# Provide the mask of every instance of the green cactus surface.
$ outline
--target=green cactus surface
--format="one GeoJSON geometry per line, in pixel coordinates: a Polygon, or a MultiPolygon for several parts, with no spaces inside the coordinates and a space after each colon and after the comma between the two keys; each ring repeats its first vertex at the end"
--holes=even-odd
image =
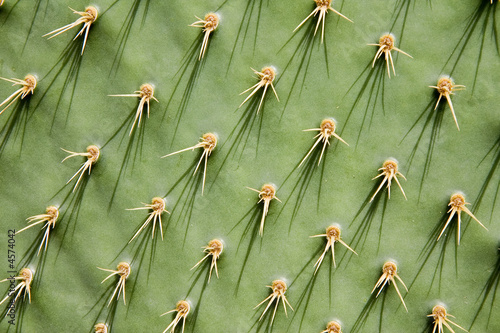
{"type": "MultiPolygon", "coordinates": [[[[500,37],[498,0],[441,1],[435,0],[333,1],[330,6],[352,22],[329,10],[318,27],[321,10],[297,27],[318,5],[328,6],[328,1],[210,0],[199,1],[119,0],[6,0],[0,2],[0,77],[9,79],[35,75],[38,85],[0,113],[0,280],[19,273],[24,266],[32,269],[31,302],[21,292],[16,303],[15,326],[7,315],[0,323],[0,332],[95,332],[94,325],[105,322],[113,332],[181,332],[200,332],[329,332],[326,324],[336,319],[344,332],[433,332],[432,308],[437,304],[445,305],[450,320],[471,332],[500,332],[500,299],[496,293],[500,279],[498,205],[500,37]],[[463,193],[469,210],[485,228],[461,210],[460,245],[455,216],[437,241],[448,219],[450,197],[457,192],[463,193]],[[24,231],[30,217],[45,213],[47,206],[58,206],[59,215],[44,249],[45,221],[24,231]],[[316,272],[315,264],[328,243],[324,232],[329,225],[339,226],[343,243],[335,242],[335,268],[330,248],[316,272]],[[457,125],[444,94],[436,109],[438,78],[449,74],[456,86],[451,96],[457,125]],[[402,299],[391,282],[371,293],[389,260],[397,263],[397,283],[402,299]],[[395,41],[391,52],[394,72],[384,53],[373,63],[381,36],[392,32],[395,41]],[[373,180],[387,159],[396,159],[399,173],[392,180],[389,200],[385,175],[373,180]],[[287,317],[282,293],[254,308],[274,292],[270,287],[276,279],[286,282],[287,317]],[[335,131],[325,143],[317,130],[324,119],[335,119],[335,131]],[[177,312],[167,313],[181,300],[188,300],[191,311],[174,326],[177,312]],[[215,264],[207,244],[214,239],[222,240],[223,250],[215,264]],[[84,153],[91,144],[101,149],[98,157],[74,156],[61,163],[71,152],[84,153]],[[81,18],[81,24],[52,38],[42,36],[81,18]],[[200,27],[207,13],[215,13],[219,19],[216,29],[200,27]],[[81,12],[91,5],[99,11],[95,23],[68,8],[81,12]],[[130,263],[130,275],[122,272],[104,281],[121,262],[130,263]],[[276,71],[274,82],[256,73],[269,65],[276,71]],[[216,134],[217,146],[199,144],[206,133],[216,134]],[[264,183],[274,185],[276,200],[260,192],[264,183]],[[154,87],[154,99],[139,89],[146,83],[154,87]],[[262,237],[258,232],[268,203],[262,237]],[[260,89],[239,107],[260,83],[260,89]],[[300,165],[317,139],[318,144],[300,165]],[[150,216],[149,223],[132,239],[150,216]],[[199,51],[207,41],[205,53],[199,51]]],[[[0,79],[0,103],[22,86],[0,79]]],[[[7,296],[10,281],[0,283],[0,296],[7,296]]],[[[7,298],[0,307],[4,314],[11,299],[7,298]]]]}

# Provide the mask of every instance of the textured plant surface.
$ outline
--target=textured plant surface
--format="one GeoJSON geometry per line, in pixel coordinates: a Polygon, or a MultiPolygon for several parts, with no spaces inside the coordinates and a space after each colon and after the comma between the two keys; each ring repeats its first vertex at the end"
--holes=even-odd
{"type": "MultiPolygon", "coordinates": [[[[431,309],[441,301],[456,323],[472,332],[500,332],[500,302],[490,294],[479,313],[484,290],[497,262],[500,231],[496,198],[498,182],[498,119],[500,63],[493,25],[498,17],[498,6],[487,1],[337,1],[331,5],[355,23],[349,22],[330,11],[325,18],[324,41],[321,45],[321,25],[313,40],[316,16],[292,32],[315,7],[314,1],[216,0],[199,1],[95,0],[100,15],[90,29],[83,57],[80,39],[71,41],[81,27],[48,40],[40,36],[78,19],[67,6],[81,12],[89,3],[80,0],[6,0],[0,9],[0,77],[22,79],[30,73],[38,76],[38,84],[28,106],[15,103],[0,115],[1,237],[0,279],[8,277],[8,229],[24,229],[28,217],[44,213],[47,206],[59,206],[62,214],[51,233],[40,282],[32,286],[31,301],[25,308],[22,332],[91,332],[103,304],[98,302],[108,286],[116,287],[119,276],[100,282],[109,274],[97,268],[115,269],[120,261],[131,262],[137,248],[145,250],[144,258],[133,261],[126,287],[127,305],[114,301],[113,332],[163,332],[176,314],[159,315],[175,308],[178,301],[187,298],[192,308],[186,319],[186,332],[265,332],[270,316],[258,322],[263,308],[252,309],[270,295],[272,280],[282,279],[289,285],[285,295],[295,311],[278,306],[272,332],[321,332],[332,319],[342,322],[343,332],[353,332],[387,260],[396,261],[399,276],[410,289],[408,293],[398,284],[408,310],[407,314],[392,284],[381,293],[360,332],[432,332],[431,309]],[[473,214],[488,228],[488,232],[462,211],[460,246],[455,247],[455,218],[423,267],[426,243],[435,245],[452,193],[463,192],[473,214]],[[372,180],[385,160],[394,157],[407,181],[399,177],[408,201],[393,182],[390,200],[385,189],[355,217],[383,178],[372,180]],[[317,132],[301,132],[316,127],[328,116],[336,119],[337,132],[350,146],[342,144],[333,135],[318,167],[320,146],[299,169],[295,169],[313,145],[317,132]],[[257,70],[274,65],[279,103],[269,87],[262,107],[257,115],[260,92],[238,109],[247,96],[238,94],[259,82],[250,68],[257,70]],[[60,163],[67,155],[61,148],[82,153],[91,143],[101,148],[99,159],[79,185],[84,192],[65,184],[86,159],[78,156],[60,163]],[[218,144],[208,159],[204,196],[202,190],[203,160],[196,175],[192,175],[203,149],[160,159],[165,155],[196,144],[208,131],[218,134],[218,144]],[[131,209],[150,204],[153,197],[165,197],[167,212],[162,213],[163,241],[158,228],[151,243],[151,228],[126,245],[152,211],[131,209]],[[357,256],[337,242],[335,246],[336,269],[328,252],[316,274],[314,264],[326,246],[326,237],[310,238],[336,222],[341,227],[341,239],[357,252],[357,256]],[[371,70],[372,63],[380,36],[392,30],[396,46],[414,58],[392,52],[396,72],[389,80],[383,54],[371,70]],[[444,99],[435,112],[437,80],[452,71],[454,83],[467,87],[451,96],[460,132],[444,99]],[[156,99],[128,136],[140,99],[108,96],[134,93],[145,83],[154,84],[156,99]],[[203,30],[188,26],[211,11],[220,15],[219,27],[211,33],[204,59],[198,62],[203,30]],[[192,271],[210,240],[222,239],[225,247],[217,262],[218,273],[207,283],[211,258],[192,271]],[[271,201],[262,239],[258,234],[263,206],[254,190],[267,183],[275,184],[280,201],[271,201]],[[418,118],[426,110],[442,115],[439,134],[432,137],[434,116],[418,142],[428,115],[418,118]],[[377,204],[364,244],[358,227],[377,204]],[[75,45],[59,75],[61,53],[69,45],[75,45]],[[469,18],[476,18],[478,5],[482,8],[474,32],[468,37],[469,18]],[[444,264],[438,265],[442,242],[447,239],[444,264]],[[27,117],[12,118],[15,111],[27,110],[27,117]],[[64,199],[80,194],[75,205],[64,199]],[[432,160],[429,164],[429,140],[433,142],[432,160]],[[154,260],[150,260],[150,246],[156,249],[154,260]],[[312,282],[313,290],[299,301],[312,282]],[[76,74],[65,83],[70,69],[76,74]]],[[[15,235],[16,270],[35,239],[39,226],[15,235]]],[[[17,89],[4,80],[0,84],[0,102],[17,89]]],[[[0,330],[10,327],[3,319],[0,330]]]]}

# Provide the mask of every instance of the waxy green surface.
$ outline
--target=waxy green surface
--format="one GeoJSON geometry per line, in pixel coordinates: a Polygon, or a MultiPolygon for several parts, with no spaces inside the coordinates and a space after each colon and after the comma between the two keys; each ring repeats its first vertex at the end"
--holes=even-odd
{"type": "MultiPolygon", "coordinates": [[[[483,159],[498,138],[498,83],[500,64],[488,21],[474,93],[472,89],[481,41],[480,22],[453,73],[454,82],[468,87],[452,97],[460,128],[459,132],[446,105],[427,178],[418,197],[430,133],[425,132],[409,171],[407,161],[423,126],[423,120],[401,141],[422,112],[435,97],[432,89],[441,74],[448,74],[454,60],[442,69],[464,32],[466,21],[478,5],[478,1],[410,1],[403,40],[399,36],[405,10],[395,25],[396,46],[414,57],[395,56],[396,76],[385,77],[385,114],[379,101],[361,128],[369,92],[363,94],[341,136],[350,146],[332,144],[326,152],[319,199],[321,168],[316,168],[295,219],[291,220],[297,194],[292,187],[301,181],[297,170],[283,183],[314,142],[314,133],[301,130],[318,127],[323,118],[333,117],[342,129],[367,72],[348,93],[349,88],[373,59],[379,37],[390,30],[396,9],[409,1],[334,2],[333,6],[355,22],[351,23],[330,12],[325,21],[328,72],[319,32],[292,91],[295,75],[299,71],[301,50],[286,69],[307,27],[302,27],[285,47],[296,26],[314,9],[313,1],[139,1],[119,68],[111,71],[132,0],[121,0],[104,13],[113,1],[94,1],[101,14],[91,28],[69,113],[69,86],[56,113],[55,109],[68,67],[47,91],[55,72],[46,76],[73,37],[77,29],[48,40],[41,36],[78,18],[66,6],[79,10],[90,4],[85,1],[42,0],[24,49],[34,12],[33,1],[6,1],[0,9],[0,76],[22,78],[29,72],[40,78],[33,97],[21,149],[21,131],[15,141],[12,135],[0,157],[1,254],[7,252],[7,229],[22,229],[27,217],[43,213],[48,205],[60,205],[71,184],[54,197],[85,159],[72,158],[60,164],[66,155],[60,148],[82,152],[90,143],[103,147],[84,194],[78,223],[71,222],[63,242],[62,237],[68,221],[60,219],[51,235],[43,277],[24,316],[23,332],[90,331],[96,315],[95,309],[86,315],[108,286],[117,282],[113,279],[100,283],[108,275],[95,267],[115,269],[119,261],[131,261],[130,247],[114,260],[148,214],[145,210],[127,211],[168,193],[187,170],[187,177],[165,198],[171,215],[163,214],[165,238],[156,244],[156,256],[149,272],[147,258],[135,283],[127,283],[127,306],[119,302],[113,332],[162,332],[174,317],[159,315],[174,308],[195,284],[188,298],[194,308],[199,302],[204,276],[195,283],[197,271],[189,271],[203,256],[202,249],[212,238],[221,238],[226,246],[218,263],[220,279],[213,278],[204,290],[195,326],[192,313],[187,317],[186,332],[249,332],[263,309],[252,310],[271,290],[265,287],[278,278],[290,283],[286,296],[298,314],[278,308],[273,332],[298,332],[305,305],[295,306],[313,273],[315,257],[294,284],[290,284],[326,240],[308,236],[320,234],[332,223],[340,224],[343,240],[350,245],[361,219],[348,226],[376,182],[371,180],[386,158],[393,157],[408,180],[402,182],[408,201],[393,184],[380,235],[380,207],[364,246],[348,263],[344,259],[331,273],[329,252],[317,277],[302,325],[302,332],[321,332],[333,318],[343,323],[343,332],[350,332],[388,258],[397,261],[399,276],[410,286],[422,263],[419,255],[455,191],[462,191],[469,202],[474,202],[493,163],[492,153],[483,159]],[[128,126],[109,144],[104,145],[137,106],[138,99],[106,96],[112,94],[130,94],[146,82],[153,84],[159,103],[152,102],[149,118],[142,117],[143,141],[142,152],[121,176],[113,203],[109,206],[128,141],[128,126]],[[245,97],[238,94],[256,83],[251,68],[259,69],[270,64],[278,70],[275,85],[280,102],[268,91],[265,104],[248,136],[242,136],[242,145],[223,162],[240,128],[230,135],[246,108],[237,109],[245,97]],[[182,116],[178,122],[179,104],[196,60],[190,63],[170,103],[184,57],[202,29],[187,26],[212,10],[220,16],[220,25],[210,38],[207,52],[182,116]],[[209,159],[205,195],[196,190],[188,231],[182,205],[194,197],[181,192],[201,152],[187,152],[161,160],[162,155],[196,144],[203,133],[216,132],[220,142],[209,159]],[[247,261],[237,295],[235,291],[251,234],[240,240],[259,196],[245,187],[259,188],[265,183],[274,183],[282,203],[272,201],[262,240],[258,235],[247,261]],[[241,20],[250,21],[244,42],[245,24],[235,47],[241,20]]],[[[382,332],[422,332],[429,322],[426,317],[438,300],[444,303],[459,325],[469,329],[480,303],[481,292],[496,263],[500,228],[493,203],[499,177],[496,173],[475,216],[487,226],[488,231],[465,218],[456,266],[453,241],[449,245],[440,287],[429,288],[436,266],[437,250],[407,295],[401,287],[409,313],[404,312],[393,286],[388,286],[382,332]]],[[[488,301],[470,332],[496,332],[500,330],[499,304],[488,301]]],[[[35,238],[36,227],[16,236],[16,252],[19,259],[35,238]]],[[[377,332],[381,303],[379,299],[362,332],[377,332]]],[[[16,89],[0,81],[0,100],[16,89]]],[[[7,255],[0,259],[0,277],[7,275],[7,255]]],[[[1,127],[15,107],[10,107],[0,117],[1,127]]],[[[337,260],[348,250],[336,244],[337,260]]],[[[138,272],[137,265],[133,265],[131,277],[138,272]]]]}

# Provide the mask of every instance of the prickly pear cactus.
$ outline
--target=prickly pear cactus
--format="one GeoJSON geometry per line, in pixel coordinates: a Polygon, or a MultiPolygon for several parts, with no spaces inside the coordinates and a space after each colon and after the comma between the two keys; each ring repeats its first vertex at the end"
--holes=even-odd
{"type": "Polygon", "coordinates": [[[498,332],[500,328],[498,282],[500,278],[498,206],[499,161],[498,82],[500,67],[497,1],[470,0],[458,2],[403,0],[361,2],[316,0],[275,1],[253,0],[162,1],[156,0],[101,0],[90,3],[79,0],[0,0],[0,153],[1,251],[2,332],[432,332],[443,331],[498,332]]]}

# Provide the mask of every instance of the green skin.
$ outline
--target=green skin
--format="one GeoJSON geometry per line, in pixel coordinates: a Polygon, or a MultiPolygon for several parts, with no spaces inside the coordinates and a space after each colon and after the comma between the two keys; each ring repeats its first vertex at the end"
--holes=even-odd
{"type": "MultiPolygon", "coordinates": [[[[141,24],[145,1],[139,5],[119,67],[110,75],[119,42],[115,43],[133,1],[120,1],[105,13],[113,1],[51,0],[44,19],[45,0],[38,12],[23,53],[23,46],[33,18],[33,3],[21,0],[11,12],[12,1],[5,3],[0,11],[0,77],[21,78],[32,72],[40,79],[31,101],[23,144],[12,135],[0,156],[1,208],[0,253],[6,253],[8,242],[7,230],[26,227],[26,218],[43,213],[48,205],[60,206],[72,183],[55,196],[86,159],[75,157],[60,163],[67,154],[59,148],[82,153],[90,143],[103,148],[85,189],[77,224],[62,213],[51,235],[41,284],[32,290],[32,300],[23,317],[23,332],[89,332],[100,306],[85,316],[108,286],[116,286],[117,277],[100,283],[109,274],[96,268],[115,269],[119,261],[132,261],[134,243],[120,252],[147,217],[148,210],[128,211],[172,190],[166,198],[167,213],[162,214],[164,241],[156,228],[156,256],[149,271],[148,251],[135,284],[138,265],[134,264],[126,286],[127,306],[120,298],[114,322],[113,332],[162,332],[174,318],[173,313],[159,317],[185,298],[199,271],[205,269],[186,299],[192,303],[185,330],[201,332],[248,332],[264,309],[252,309],[272,292],[268,287],[276,278],[287,281],[286,297],[296,312],[278,307],[273,332],[298,332],[306,301],[296,306],[314,271],[315,252],[326,245],[326,238],[312,238],[334,222],[341,226],[341,238],[359,254],[349,261],[340,259],[349,250],[336,243],[337,269],[330,268],[331,256],[328,252],[318,272],[302,324],[302,332],[322,332],[330,320],[340,320],[344,332],[350,332],[380,275],[383,263],[391,258],[398,264],[398,274],[409,287],[423,262],[418,257],[436,224],[446,212],[450,195],[459,190],[473,204],[493,162],[493,154],[480,163],[498,137],[498,83],[500,60],[488,31],[473,95],[472,88],[480,45],[479,30],[472,36],[453,74],[454,82],[468,88],[451,96],[460,127],[459,132],[444,99],[443,120],[419,203],[418,199],[431,128],[424,134],[409,171],[407,161],[421,131],[424,119],[401,141],[428,103],[436,99],[430,86],[452,69],[450,64],[441,72],[448,56],[462,36],[466,19],[477,6],[477,1],[443,2],[416,1],[409,9],[402,41],[400,35],[402,16],[395,23],[396,46],[414,57],[393,55],[397,75],[388,80],[385,66],[385,116],[378,100],[369,129],[369,118],[361,128],[369,91],[362,96],[343,131],[348,115],[367,73],[347,95],[347,90],[373,59],[379,37],[391,28],[396,1],[335,1],[332,6],[355,22],[351,23],[331,12],[326,15],[325,34],[329,63],[328,77],[318,31],[306,77],[302,82],[306,62],[292,90],[300,64],[300,54],[284,70],[307,28],[307,22],[280,52],[293,30],[314,8],[313,1],[262,1],[259,28],[254,50],[256,8],[243,46],[240,33],[228,72],[227,68],[247,2],[230,0],[217,11],[221,18],[218,29],[213,32],[186,109],[179,121],[177,111],[200,48],[168,104],[180,74],[175,75],[192,42],[201,35],[201,29],[187,26],[222,5],[222,0],[194,1],[151,1],[142,29],[141,24]],[[74,29],[50,40],[41,36],[78,18],[66,6],[80,10],[91,4],[99,7],[99,17],[90,30],[68,119],[69,85],[54,118],[54,114],[68,66],[48,91],[54,72],[43,79],[78,30],[74,29]],[[394,182],[379,236],[382,201],[364,246],[353,247],[354,235],[366,210],[348,227],[377,180],[371,180],[388,157],[399,160],[399,170],[408,180],[399,179],[408,198],[407,202],[394,182]],[[338,133],[350,146],[337,144],[333,137],[323,157],[324,169],[321,185],[321,167],[314,170],[303,201],[290,229],[297,193],[292,191],[303,170],[297,170],[284,182],[313,144],[315,132],[301,132],[316,127],[328,116],[336,119],[338,133]],[[224,160],[239,130],[230,135],[251,101],[237,109],[246,96],[238,94],[258,82],[250,68],[258,70],[272,64],[278,72],[274,85],[281,102],[268,89],[264,105],[244,142],[224,160]],[[113,94],[132,94],[144,83],[153,83],[158,103],[152,101],[149,119],[144,112],[137,134],[143,129],[142,155],[131,153],[127,171],[123,172],[109,211],[108,207],[129,140],[128,125],[111,141],[105,144],[140,102],[138,98],[107,97],[113,94]],[[186,212],[181,207],[194,196],[181,189],[192,180],[193,164],[201,157],[201,148],[161,159],[166,154],[195,145],[206,132],[216,133],[220,141],[208,160],[205,193],[201,196],[201,184],[196,188],[188,232],[186,212]],[[262,239],[257,235],[245,265],[237,296],[234,292],[254,228],[241,237],[254,212],[261,215],[258,194],[244,187],[259,189],[266,183],[276,184],[278,200],[271,201],[262,239]],[[224,250],[218,262],[219,279],[214,274],[204,290],[203,281],[211,260],[195,270],[189,271],[203,256],[203,247],[214,237],[224,240],[224,250]],[[185,171],[188,175],[174,188],[185,171]],[[291,284],[306,264],[301,276],[291,284]]],[[[469,329],[480,303],[476,303],[497,259],[498,235],[498,203],[490,221],[498,177],[496,173],[479,209],[472,212],[489,230],[463,216],[456,274],[452,233],[439,291],[436,281],[428,293],[439,252],[435,252],[408,293],[398,284],[408,309],[406,313],[392,284],[387,286],[383,327],[384,332],[421,332],[429,323],[428,315],[437,301],[442,301],[460,326],[469,329]]],[[[499,301],[492,306],[488,301],[474,324],[473,332],[500,332],[499,301]],[[488,312],[493,312],[487,328],[488,312]]],[[[15,236],[16,264],[35,239],[37,227],[15,236]]],[[[381,302],[380,296],[365,325],[365,332],[377,332],[381,302]]],[[[16,89],[6,82],[0,82],[0,100],[16,89]]],[[[8,276],[7,257],[0,257],[0,280],[8,276]]],[[[15,108],[14,104],[0,116],[1,127],[15,108]]],[[[0,325],[1,332],[9,325],[4,319],[0,325]]]]}

